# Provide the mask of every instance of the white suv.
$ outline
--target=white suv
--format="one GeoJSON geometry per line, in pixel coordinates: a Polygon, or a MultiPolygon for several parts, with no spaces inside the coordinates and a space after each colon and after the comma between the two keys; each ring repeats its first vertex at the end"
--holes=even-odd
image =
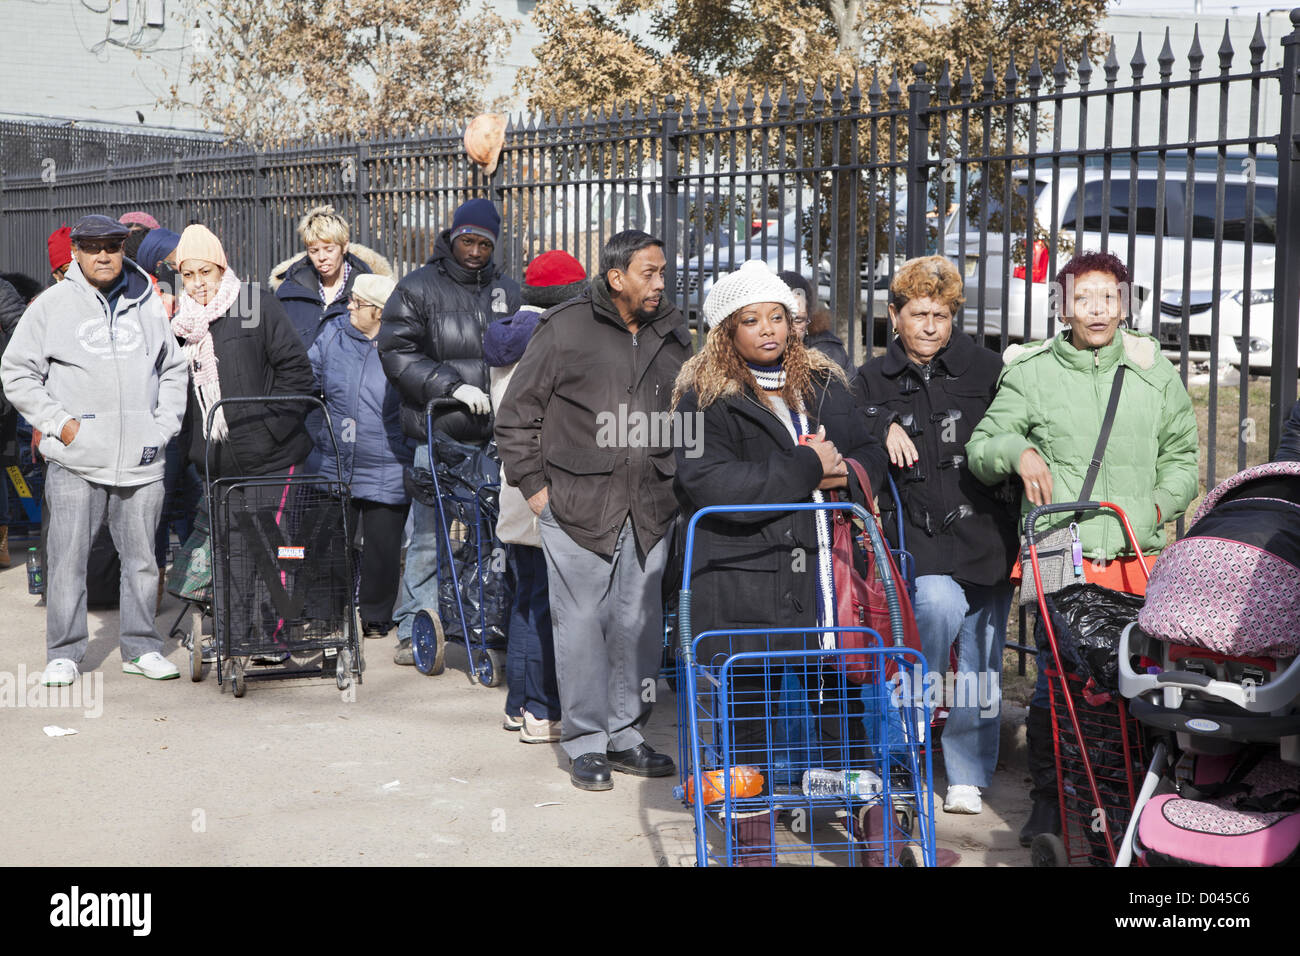
{"type": "MultiPolygon", "coordinates": [[[[1135,223],[1135,248],[1128,266],[1133,278],[1131,315],[1141,316],[1156,284],[1155,267],[1158,180],[1156,169],[1138,169],[1135,209],[1130,209],[1130,170],[1111,169],[1108,207],[1103,207],[1106,185],[1105,171],[1094,167],[1083,170],[1082,210],[1078,201],[1078,169],[1062,169],[1058,193],[1057,218],[1059,234],[1073,240],[1080,225],[1083,231],[1074,251],[1098,251],[1102,248],[1101,226],[1109,222],[1108,249],[1123,260],[1128,259],[1128,232],[1131,217],[1135,223]]],[[[980,280],[979,217],[968,217],[966,236],[960,235],[958,216],[948,218],[943,252],[958,264],[964,247],[965,295],[963,327],[975,332],[982,300],[984,334],[995,337],[1001,334],[1003,290],[1007,291],[1008,336],[1016,341],[1047,337],[1050,290],[1044,251],[1019,258],[1031,260],[1020,272],[1004,253],[1002,229],[988,229],[982,287],[980,280]]],[[[1179,160],[1170,160],[1166,168],[1160,292],[1181,288],[1184,266],[1187,175],[1179,160]]],[[[1193,197],[1190,276],[1213,266],[1217,201],[1215,172],[1197,170],[1193,197]]],[[[1224,173],[1222,269],[1241,268],[1245,246],[1247,177],[1239,173],[1224,173]]],[[[1254,258],[1257,263],[1274,255],[1277,194],[1276,177],[1255,176],[1253,218],[1254,258]]],[[[1051,170],[1035,170],[1034,215],[1035,225],[1049,231],[1052,220],[1051,170]]],[[[1016,195],[1026,197],[1029,175],[1023,170],[1012,174],[1016,195]]],[[[1025,243],[1022,221],[1020,235],[1013,234],[1012,243],[1025,243]]],[[[1058,269],[1070,256],[1057,249],[1058,269]]],[[[1152,328],[1149,319],[1141,327],[1152,328]]]]}

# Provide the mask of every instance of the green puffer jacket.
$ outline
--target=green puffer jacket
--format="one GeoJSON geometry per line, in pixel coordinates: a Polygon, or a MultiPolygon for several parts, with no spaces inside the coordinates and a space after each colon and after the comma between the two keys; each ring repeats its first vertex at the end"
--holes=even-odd
{"type": "MultiPolygon", "coordinates": [[[[1163,523],[1173,521],[1187,508],[1198,492],[1198,433],[1192,402],[1173,365],[1161,355],[1153,337],[1120,329],[1112,343],[1100,349],[1075,349],[1065,331],[1049,341],[1009,347],[994,400],[966,446],[969,468],[982,482],[992,485],[1015,473],[1023,450],[1034,447],[1052,470],[1054,502],[1077,501],[1100,430],[1117,365],[1121,362],[1127,367],[1116,417],[1091,498],[1113,502],[1126,512],[1144,552],[1157,552],[1165,546],[1163,523]]],[[[1088,514],[1080,524],[1080,538],[1087,558],[1109,558],[1132,551],[1113,511],[1088,514]]],[[[1043,518],[1035,525],[1039,535],[1069,522],[1071,514],[1043,518]]],[[[1022,497],[1022,517],[1033,508],[1027,497],[1022,497]]]]}

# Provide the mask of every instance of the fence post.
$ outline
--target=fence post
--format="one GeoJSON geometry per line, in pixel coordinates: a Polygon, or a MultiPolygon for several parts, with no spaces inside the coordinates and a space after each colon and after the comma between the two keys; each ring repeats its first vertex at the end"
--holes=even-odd
{"type": "MultiPolygon", "coordinates": [[[[666,259],[665,284],[665,295],[674,296],[677,285],[677,225],[674,221],[678,208],[677,202],[678,186],[678,133],[679,115],[676,110],[676,98],[670,93],[666,98],[661,120],[662,152],[661,183],[660,195],[662,200],[660,231],[664,244],[664,254],[666,259]]],[[[677,303],[685,312],[686,302],[677,303]]]]}
{"type": "Polygon", "coordinates": [[[1270,412],[1269,443],[1270,459],[1277,448],[1281,435],[1282,426],[1297,395],[1297,350],[1300,344],[1300,270],[1296,270],[1293,257],[1300,249],[1300,138],[1300,120],[1297,116],[1297,70],[1300,66],[1300,8],[1290,13],[1293,32],[1282,40],[1284,49],[1280,83],[1280,127],[1278,147],[1277,249],[1274,286],[1273,352],[1270,386],[1270,412]]]}
{"type": "Polygon", "coordinates": [[[927,65],[919,61],[912,67],[916,80],[909,87],[909,111],[907,211],[905,253],[909,259],[924,255],[926,242],[926,214],[928,202],[927,193],[929,166],[929,101],[932,88],[925,80],[927,65]]]}
{"type": "Polygon", "coordinates": [[[274,260],[269,247],[269,231],[267,227],[267,214],[265,198],[265,181],[263,155],[260,150],[254,150],[251,155],[253,162],[253,177],[254,207],[252,211],[252,222],[254,257],[254,275],[260,277],[268,275],[274,260]]]}
{"type": "Polygon", "coordinates": [[[371,207],[369,192],[369,178],[368,161],[370,157],[370,147],[368,139],[357,144],[356,155],[356,170],[355,183],[358,217],[360,221],[359,242],[374,249],[371,222],[371,207]]]}

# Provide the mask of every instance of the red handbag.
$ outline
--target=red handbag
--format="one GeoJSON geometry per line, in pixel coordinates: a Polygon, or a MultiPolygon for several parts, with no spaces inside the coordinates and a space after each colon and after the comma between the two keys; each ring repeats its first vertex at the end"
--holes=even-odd
{"type": "MultiPolygon", "coordinates": [[[[885,647],[897,646],[890,622],[888,603],[877,565],[877,557],[868,540],[859,550],[853,512],[845,510],[832,511],[832,566],[836,603],[836,624],[842,627],[861,625],[880,633],[885,647]],[[865,558],[866,575],[857,570],[862,559],[854,559],[859,555],[865,558]]],[[[921,642],[909,594],[891,554],[886,549],[885,558],[889,564],[898,595],[903,621],[902,645],[920,652],[921,642]]],[[[874,677],[874,659],[865,653],[836,656],[836,666],[851,683],[865,684],[874,677]]],[[[860,649],[880,646],[874,637],[863,631],[844,631],[836,633],[838,649],[860,649]]],[[[878,523],[878,512],[869,480],[860,462],[845,458],[845,464],[852,469],[863,491],[868,507],[878,523]]],[[[887,659],[884,679],[890,680],[897,671],[897,659],[887,659]]],[[[836,493],[830,493],[835,500],[840,500],[836,493]]],[[[850,500],[846,491],[842,500],[850,500]]]]}

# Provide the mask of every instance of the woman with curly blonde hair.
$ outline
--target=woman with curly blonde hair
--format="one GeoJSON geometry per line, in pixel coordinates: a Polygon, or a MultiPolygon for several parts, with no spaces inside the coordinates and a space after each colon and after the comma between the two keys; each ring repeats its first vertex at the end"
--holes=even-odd
{"type": "MultiPolygon", "coordinates": [[[[708,505],[821,502],[832,488],[863,504],[870,491],[861,488],[844,461],[848,457],[862,464],[873,486],[884,479],[888,461],[882,445],[869,434],[864,415],[851,396],[842,369],[819,352],[805,349],[790,327],[796,304],[790,289],[760,261],[751,261],[716,283],[703,306],[708,333],[703,350],[683,366],[674,388],[674,406],[682,421],[693,423],[697,442],[677,447],[675,489],[686,517],[708,505]]],[[[738,513],[702,519],[697,526],[692,579],[694,630],[835,627],[835,599],[831,567],[831,524],[828,511],[738,513]]],[[[762,763],[768,749],[762,714],[773,706],[765,698],[764,675],[738,674],[735,678],[734,749],[739,763],[762,763]]],[[[759,635],[704,640],[696,647],[700,661],[738,650],[803,650],[810,646],[805,634],[759,635]]],[[[741,865],[767,865],[773,861],[770,813],[735,820],[741,865]]],[[[862,704],[852,693],[826,693],[826,702],[850,700],[862,704]]],[[[849,733],[864,732],[861,720],[848,720],[849,733]]]]}

